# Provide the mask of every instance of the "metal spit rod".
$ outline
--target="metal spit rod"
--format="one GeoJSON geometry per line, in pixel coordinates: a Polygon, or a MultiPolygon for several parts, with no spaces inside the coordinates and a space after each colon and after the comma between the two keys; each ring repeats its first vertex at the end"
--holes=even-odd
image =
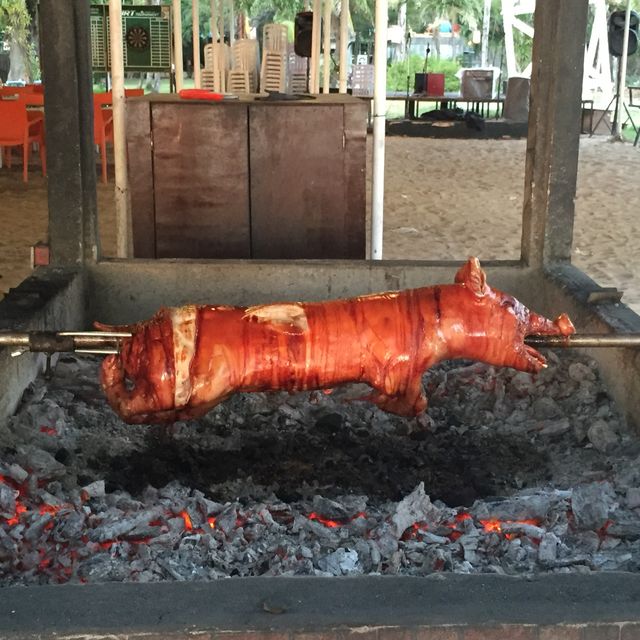
{"type": "Polygon", "coordinates": [[[49,331],[30,331],[26,332],[0,331],[0,347],[5,346],[16,348],[12,355],[19,355],[27,351],[51,354],[57,352],[69,352],[99,354],[118,354],[122,340],[132,336],[131,332],[115,332],[93,331],[80,332],[66,331],[57,332],[49,331]]]}
{"type": "Polygon", "coordinates": [[[530,335],[525,337],[525,343],[530,346],[535,347],[560,348],[582,348],[580,347],[591,348],[596,347],[600,348],[609,347],[627,348],[640,347],[640,333],[616,334],[585,334],[574,334],[569,336],[549,335],[530,335]]]}
{"type": "MultiPolygon", "coordinates": [[[[48,353],[69,352],[99,354],[118,354],[122,340],[132,337],[131,332],[114,332],[92,331],[80,332],[64,331],[58,332],[42,331],[17,332],[13,331],[0,331],[0,347],[16,347],[15,356],[27,351],[48,353]]],[[[567,336],[547,335],[530,335],[525,338],[525,344],[534,347],[576,348],[583,347],[627,348],[640,347],[640,333],[618,334],[585,334],[567,336]]]]}

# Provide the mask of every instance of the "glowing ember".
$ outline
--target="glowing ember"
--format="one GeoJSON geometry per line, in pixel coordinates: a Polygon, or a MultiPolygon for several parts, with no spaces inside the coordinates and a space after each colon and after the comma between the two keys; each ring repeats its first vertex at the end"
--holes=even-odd
{"type": "Polygon", "coordinates": [[[210,517],[208,517],[207,520],[208,524],[211,529],[214,529],[216,525],[216,518],[212,516],[210,517]]]}
{"type": "Polygon", "coordinates": [[[60,511],[63,507],[63,505],[59,505],[41,504],[38,510],[41,515],[46,513],[54,515],[60,511]]]}
{"type": "Polygon", "coordinates": [[[57,430],[53,427],[52,427],[44,425],[40,427],[40,432],[51,436],[57,436],[58,434],[57,430]]]}
{"type": "Polygon", "coordinates": [[[9,526],[16,526],[19,522],[19,518],[20,514],[27,512],[27,507],[21,503],[17,503],[16,506],[15,515],[11,518],[7,519],[6,522],[9,526]]]}
{"type": "Polygon", "coordinates": [[[181,511],[179,515],[183,518],[185,529],[187,531],[191,531],[193,530],[193,526],[192,521],[190,516],[185,510],[181,511]]]}
{"type": "MultiPolygon", "coordinates": [[[[514,520],[507,520],[503,521],[496,519],[491,519],[487,520],[480,520],[479,522],[483,527],[485,532],[489,533],[493,532],[502,533],[502,526],[506,524],[515,524],[539,526],[540,520],[536,519],[514,520]]],[[[513,537],[513,534],[505,534],[509,540],[513,537]]]]}
{"type": "Polygon", "coordinates": [[[341,521],[324,518],[315,512],[313,512],[308,515],[308,519],[317,521],[329,528],[335,528],[339,527],[344,526],[355,520],[359,518],[366,518],[366,514],[363,512],[358,512],[357,514],[345,521],[341,521]]]}

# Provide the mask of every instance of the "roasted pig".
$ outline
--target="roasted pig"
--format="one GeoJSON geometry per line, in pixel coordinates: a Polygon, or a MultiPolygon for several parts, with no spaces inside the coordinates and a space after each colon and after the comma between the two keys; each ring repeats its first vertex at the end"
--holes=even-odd
{"type": "Polygon", "coordinates": [[[129,330],[133,336],[124,340],[119,354],[106,357],[101,368],[101,383],[110,404],[125,421],[132,423],[167,422],[201,416],[233,393],[274,390],[299,391],[330,388],[349,382],[367,382],[374,390],[368,398],[383,410],[406,416],[416,416],[428,406],[421,382],[424,371],[441,360],[464,358],[535,373],[546,364],[543,356],[523,342],[528,334],[571,335],[575,329],[565,313],[552,321],[531,311],[512,296],[490,288],[477,258],[471,258],[456,274],[455,283],[316,303],[284,303],[245,307],[187,305],[179,308],[164,308],[148,321],[125,327],[113,327],[96,323],[101,330],[129,330]]]}

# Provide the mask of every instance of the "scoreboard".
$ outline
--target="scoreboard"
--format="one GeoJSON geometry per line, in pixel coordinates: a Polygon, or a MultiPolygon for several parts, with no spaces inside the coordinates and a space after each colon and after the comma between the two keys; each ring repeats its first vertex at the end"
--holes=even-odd
{"type": "MultiPolygon", "coordinates": [[[[144,6],[122,5],[122,26],[124,71],[152,72],[171,71],[171,9],[169,5],[144,6]]],[[[107,72],[110,68],[111,57],[109,33],[109,5],[91,5],[90,20],[92,67],[95,72],[107,72]]]]}

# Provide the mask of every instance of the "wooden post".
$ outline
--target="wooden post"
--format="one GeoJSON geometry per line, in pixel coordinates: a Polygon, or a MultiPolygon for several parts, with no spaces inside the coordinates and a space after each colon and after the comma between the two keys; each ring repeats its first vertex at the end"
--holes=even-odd
{"type": "Polygon", "coordinates": [[[631,0],[627,0],[627,4],[625,12],[624,35],[622,54],[618,62],[620,67],[616,92],[618,99],[616,105],[616,111],[614,119],[615,126],[613,128],[612,135],[615,141],[623,141],[622,133],[623,111],[625,107],[627,70],[628,54],[629,35],[631,4],[631,0]]]}
{"type": "Polygon", "coordinates": [[[563,2],[538,2],[535,13],[532,78],[525,175],[525,194],[523,211],[522,260],[531,266],[542,266],[559,262],[570,262],[572,247],[581,116],[581,99],[588,4],[588,0],[563,0],[563,2]]]}
{"type": "Polygon", "coordinates": [[[52,265],[76,265],[97,259],[98,255],[95,154],[93,139],[93,108],[89,4],[69,0],[41,0],[39,7],[41,26],[41,56],[47,116],[46,136],[47,150],[49,237],[52,265]]]}
{"type": "Polygon", "coordinates": [[[489,34],[490,26],[491,4],[491,0],[484,0],[484,5],[482,27],[481,63],[481,67],[488,67],[488,56],[489,34]]]}
{"type": "Polygon", "coordinates": [[[224,42],[225,33],[224,22],[224,0],[219,0],[218,9],[218,27],[220,42],[224,42]]]}
{"type": "Polygon", "coordinates": [[[331,58],[330,54],[331,44],[331,34],[332,0],[324,0],[323,35],[323,93],[328,94],[330,90],[330,78],[331,58]]]}
{"type": "Polygon", "coordinates": [[[180,0],[172,0],[173,36],[175,73],[176,91],[182,90],[184,83],[183,60],[182,18],[181,13],[181,4],[180,0]]]}
{"type": "Polygon", "coordinates": [[[200,40],[199,17],[199,0],[192,0],[192,26],[193,48],[193,72],[194,84],[196,88],[201,88],[200,54],[200,40]]]}
{"type": "Polygon", "coordinates": [[[131,245],[127,163],[126,144],[126,103],[124,81],[124,68],[122,26],[122,5],[121,0],[109,0],[110,41],[111,59],[112,103],[114,147],[115,183],[116,235],[117,257],[122,258],[130,257],[132,253],[131,245]]]}
{"type": "Polygon", "coordinates": [[[210,27],[212,35],[212,42],[216,43],[218,39],[217,9],[216,0],[210,0],[210,11],[211,15],[210,22],[210,27]]]}
{"type": "Polygon", "coordinates": [[[339,64],[339,93],[347,93],[348,52],[349,18],[349,0],[342,0],[341,4],[340,23],[340,41],[339,64]]]}
{"type": "Polygon", "coordinates": [[[320,52],[321,30],[321,14],[322,0],[313,0],[313,13],[312,36],[309,89],[311,94],[319,93],[319,62],[320,52]]]}
{"type": "Polygon", "coordinates": [[[230,38],[229,42],[231,46],[235,43],[235,32],[236,28],[235,19],[234,0],[230,0],[230,5],[229,3],[230,9],[230,38]]]}

